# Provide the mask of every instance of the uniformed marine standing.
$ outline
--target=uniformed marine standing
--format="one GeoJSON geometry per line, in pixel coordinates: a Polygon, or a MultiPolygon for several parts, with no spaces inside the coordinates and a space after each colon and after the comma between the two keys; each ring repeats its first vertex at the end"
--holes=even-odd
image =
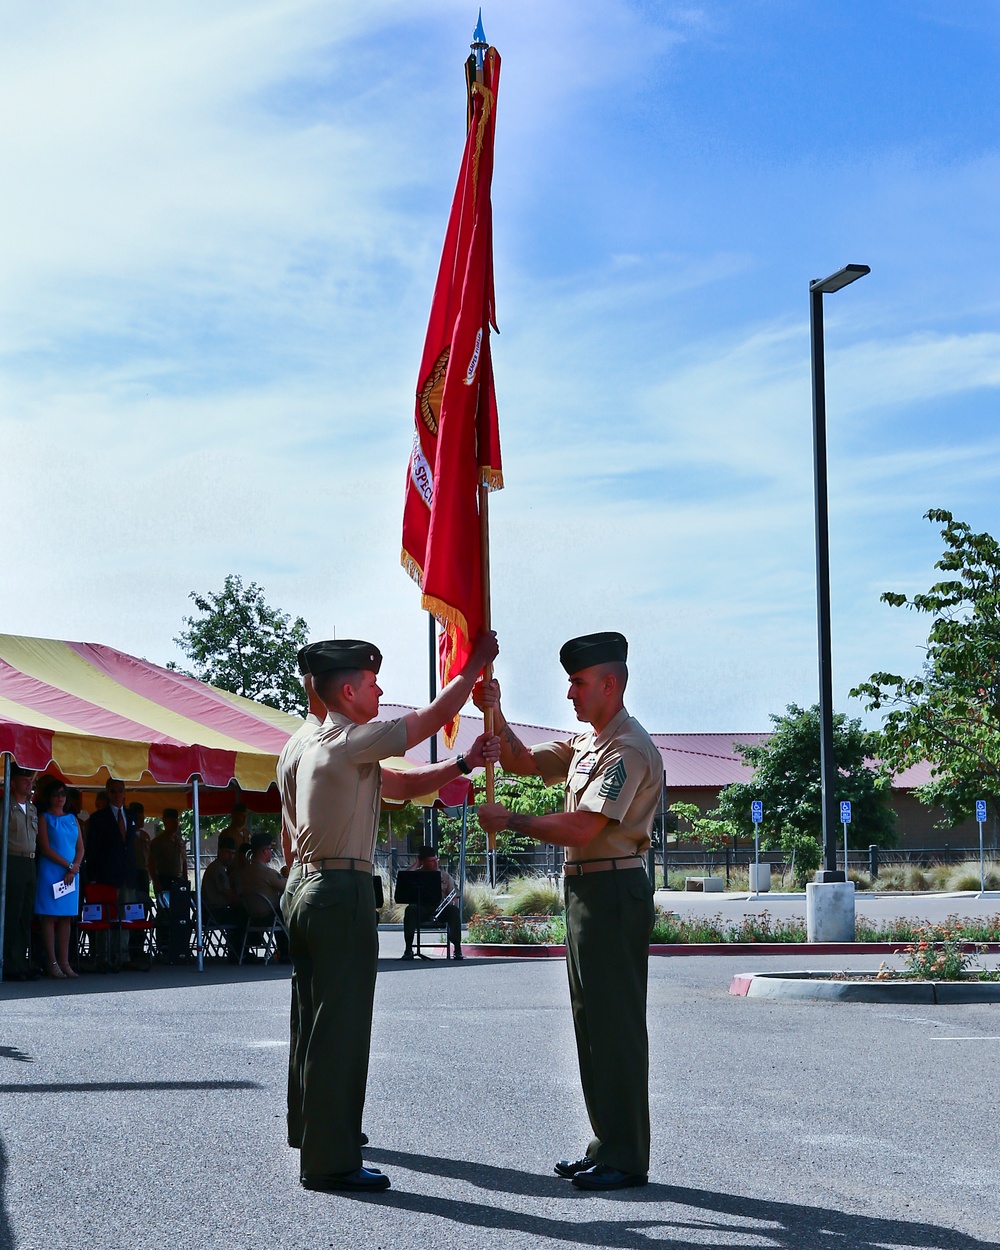
{"type": "MultiPolygon", "coordinates": [[[[298,652],[298,665],[307,699],[308,710],[305,722],[288,740],[278,758],[276,773],[282,808],[281,844],[284,861],[288,868],[286,887],[281,899],[282,918],[287,932],[291,906],[303,875],[294,842],[296,811],[296,771],[303,749],[320,728],[326,716],[326,708],[316,694],[306,660],[308,645],[298,652]]],[[[301,1056],[299,1052],[299,998],[297,977],[293,963],[291,986],[289,1062],[287,1089],[287,1140],[290,1147],[297,1149],[301,1146],[301,1056]]]]}
{"type": "Polygon", "coordinates": [[[565,783],[565,812],[533,817],[513,813],[499,804],[479,806],[477,814],[483,828],[492,833],[505,828],[567,848],[564,871],[569,985],[583,1090],[594,1135],[582,1159],[558,1161],[554,1170],[582,1189],[609,1190],[647,1183],[650,1147],[646,1006],[649,938],[654,917],[651,885],[644,863],[662,784],[662,759],[648,734],[624,708],[627,642],[620,633],[598,633],[570,640],[560,652],[577,718],[593,728],[568,741],[525,747],[501,716],[497,682],[476,688],[476,705],[494,707],[501,740],[501,765],[507,772],[541,776],[547,784],[565,783]]]}
{"type": "Polygon", "coordinates": [[[36,888],[36,846],[38,835],[38,817],[31,795],[34,773],[12,764],[10,771],[10,790],[7,851],[8,855],[5,891],[6,921],[3,938],[3,980],[34,980],[35,974],[29,964],[30,931],[33,919],[36,888]]]}
{"type": "Polygon", "coordinates": [[[375,721],[381,691],[375,679],[383,657],[371,643],[348,640],[312,644],[305,657],[317,694],[329,712],[325,723],[304,746],[295,772],[295,848],[303,876],[288,912],[290,947],[298,986],[301,1089],[300,1179],[308,1189],[372,1191],[389,1188],[389,1179],[377,1170],[362,1167],[362,1118],[367,1077],[378,946],[372,873],[381,794],[402,800],[424,794],[500,755],[498,739],[480,736],[466,757],[404,772],[382,771],[380,761],[403,753],[447,724],[464,704],[480,671],[498,653],[494,634],[477,637],[467,666],[429,706],[393,721],[375,721]]]}

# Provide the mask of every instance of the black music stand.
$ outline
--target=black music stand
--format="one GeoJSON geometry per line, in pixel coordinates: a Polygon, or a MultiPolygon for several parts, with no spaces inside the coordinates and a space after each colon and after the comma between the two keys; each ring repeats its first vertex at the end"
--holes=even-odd
{"type": "Polygon", "coordinates": [[[416,942],[415,958],[429,961],[431,957],[421,952],[421,927],[422,915],[425,910],[433,911],[442,901],[442,873],[438,870],[409,870],[399,872],[396,877],[395,894],[395,902],[415,905],[417,909],[416,942]]]}

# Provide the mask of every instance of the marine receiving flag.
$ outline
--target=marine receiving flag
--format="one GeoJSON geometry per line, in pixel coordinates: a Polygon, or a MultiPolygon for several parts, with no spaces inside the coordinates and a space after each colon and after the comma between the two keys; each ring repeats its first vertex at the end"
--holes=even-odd
{"type": "MultiPolygon", "coordinates": [[[[489,330],[497,329],[494,308],[491,189],[500,55],[481,38],[481,22],[466,67],[468,91],[468,132],[460,172],[446,233],[419,374],[415,411],[415,430],[407,478],[402,535],[402,564],[422,588],[422,605],[442,623],[439,661],[442,686],[463,667],[471,649],[470,641],[484,626],[484,565],[480,487],[491,490],[503,487],[498,424],[489,330]]],[[[458,718],[444,732],[449,747],[454,743],[458,718]]]]}

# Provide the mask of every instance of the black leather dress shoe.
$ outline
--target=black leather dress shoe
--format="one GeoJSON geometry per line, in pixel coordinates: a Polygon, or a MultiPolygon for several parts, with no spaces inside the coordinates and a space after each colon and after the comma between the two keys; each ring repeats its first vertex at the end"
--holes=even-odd
{"type": "Polygon", "coordinates": [[[602,1164],[596,1165],[573,1176],[572,1183],[577,1188],[593,1191],[606,1191],[647,1185],[648,1175],[626,1173],[602,1164]]]}
{"type": "Polygon", "coordinates": [[[367,1135],[362,1131],[361,1138],[361,1145],[364,1146],[369,1144],[369,1139],[367,1135]]]}
{"type": "Polygon", "coordinates": [[[400,957],[402,960],[409,961],[415,961],[415,955],[412,950],[407,949],[400,957]]]}
{"type": "Polygon", "coordinates": [[[451,957],[452,961],[464,961],[464,956],[461,950],[456,950],[451,957]]]}
{"type": "Polygon", "coordinates": [[[307,1189],[321,1191],[362,1191],[375,1192],[390,1189],[390,1181],[388,1177],[375,1169],[361,1167],[350,1172],[317,1176],[304,1174],[300,1175],[300,1183],[307,1189]]]}
{"type": "Polygon", "coordinates": [[[574,1161],[562,1159],[554,1165],[554,1172],[564,1178],[570,1179],[578,1174],[595,1166],[594,1160],[586,1156],[574,1161]]]}

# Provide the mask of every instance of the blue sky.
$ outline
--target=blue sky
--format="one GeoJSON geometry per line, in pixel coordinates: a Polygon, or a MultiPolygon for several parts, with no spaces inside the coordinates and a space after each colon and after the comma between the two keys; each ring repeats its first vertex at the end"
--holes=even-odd
{"type": "MultiPolygon", "coordinates": [[[[881,590],[925,588],[940,541],[922,512],[943,505],[978,528],[998,532],[1000,340],[1000,104],[997,93],[1000,4],[825,0],[691,4],[511,0],[484,7],[484,27],[503,58],[494,189],[499,337],[494,344],[507,488],[493,498],[494,606],[508,712],[520,720],[570,725],[556,653],[570,634],[621,627],[632,641],[631,705],[652,730],[759,730],[790,701],[816,701],[807,282],[853,260],[871,265],[871,276],[826,301],[836,696],[881,667],[909,673],[920,665],[923,622],[877,602],[881,590]]],[[[462,67],[477,9],[456,3],[223,0],[215,4],[13,6],[0,15],[0,93],[4,278],[0,285],[0,365],[8,574],[0,591],[3,631],[107,642],[160,662],[172,658],[188,591],[216,589],[230,571],[261,582],[270,601],[309,620],[314,635],[369,636],[384,649],[387,698],[416,703],[426,694],[426,629],[415,588],[398,565],[400,514],[417,366],[465,126],[462,67]]]]}

